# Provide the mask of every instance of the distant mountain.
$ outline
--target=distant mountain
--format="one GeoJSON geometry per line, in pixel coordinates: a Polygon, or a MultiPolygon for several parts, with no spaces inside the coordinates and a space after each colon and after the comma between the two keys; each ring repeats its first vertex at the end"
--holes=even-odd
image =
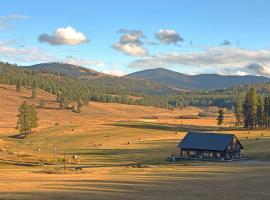
{"type": "Polygon", "coordinates": [[[27,66],[25,67],[26,69],[42,71],[43,72],[50,72],[67,76],[84,79],[89,79],[102,77],[107,76],[111,76],[96,71],[91,69],[75,65],[63,63],[42,63],[40,64],[36,64],[31,66],[27,66]]]}
{"type": "Polygon", "coordinates": [[[250,76],[252,75],[244,76],[229,76],[213,74],[188,75],[187,75],[170,70],[162,68],[157,68],[153,69],[144,70],[129,74],[124,77],[126,77],[138,79],[151,80],[155,81],[159,83],[164,84],[172,88],[177,89],[175,88],[182,89],[193,89],[202,90],[221,89],[244,84],[250,84],[263,83],[270,82],[270,78],[259,76],[250,76]]]}
{"type": "Polygon", "coordinates": [[[127,93],[131,93],[135,92],[136,93],[147,94],[154,95],[152,94],[158,95],[167,94],[175,92],[174,89],[161,83],[151,80],[139,80],[126,77],[118,77],[106,74],[101,73],[91,69],[75,65],[68,64],[64,63],[43,63],[35,65],[23,67],[24,69],[47,73],[52,73],[58,75],[62,75],[74,78],[86,80],[90,83],[95,87],[99,88],[102,90],[110,90],[116,92],[114,93],[121,92],[125,91],[127,93]]]}

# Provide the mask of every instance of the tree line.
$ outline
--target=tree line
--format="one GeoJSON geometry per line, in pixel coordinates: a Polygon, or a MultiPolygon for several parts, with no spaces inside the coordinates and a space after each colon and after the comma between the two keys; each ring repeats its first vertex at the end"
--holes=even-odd
{"type": "Polygon", "coordinates": [[[236,119],[236,121],[235,125],[238,127],[242,127],[252,129],[266,129],[270,128],[270,95],[262,93],[257,92],[256,88],[252,87],[245,95],[241,94],[239,94],[235,101],[234,106],[234,111],[236,119]]]}

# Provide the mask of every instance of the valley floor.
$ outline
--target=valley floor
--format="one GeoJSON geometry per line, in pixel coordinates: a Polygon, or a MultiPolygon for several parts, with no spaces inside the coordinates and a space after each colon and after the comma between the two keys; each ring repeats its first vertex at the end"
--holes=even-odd
{"type": "MultiPolygon", "coordinates": [[[[245,147],[244,152],[250,160],[238,162],[224,163],[183,161],[174,163],[165,161],[167,156],[177,153],[176,146],[185,134],[184,129],[193,128],[211,131],[216,128],[216,118],[184,119],[179,119],[179,115],[196,114],[201,110],[197,108],[188,108],[173,111],[149,107],[112,104],[91,103],[82,110],[79,114],[59,109],[54,96],[43,91],[39,91],[35,100],[30,100],[31,90],[25,89],[17,93],[14,86],[0,85],[1,98],[0,117],[0,200],[19,199],[25,200],[66,199],[176,199],[190,200],[203,199],[255,199],[266,200],[270,199],[269,187],[270,183],[270,131],[233,131],[245,147]],[[23,100],[36,104],[42,99],[46,101],[46,109],[38,109],[39,125],[32,134],[23,139],[17,138],[18,130],[15,129],[18,107],[23,100]],[[67,165],[68,169],[64,174],[63,166],[64,150],[66,146],[67,165]],[[76,167],[83,170],[70,170],[76,167]],[[74,155],[78,157],[77,161],[73,159],[74,155]]],[[[233,115],[227,115],[224,127],[228,128],[233,125],[233,115]]]]}
{"type": "Polygon", "coordinates": [[[0,199],[26,199],[39,200],[52,199],[56,200],[61,199],[89,199],[93,200],[106,199],[179,199],[187,200],[200,199],[225,199],[255,199],[266,200],[270,199],[269,186],[270,182],[269,175],[270,177],[269,163],[224,163],[222,164],[210,164],[188,165],[175,164],[173,165],[160,165],[149,168],[137,169],[122,167],[94,168],[90,170],[88,174],[61,174],[61,175],[37,173],[35,169],[8,169],[0,170],[1,183],[0,181],[1,194],[0,199]]]}

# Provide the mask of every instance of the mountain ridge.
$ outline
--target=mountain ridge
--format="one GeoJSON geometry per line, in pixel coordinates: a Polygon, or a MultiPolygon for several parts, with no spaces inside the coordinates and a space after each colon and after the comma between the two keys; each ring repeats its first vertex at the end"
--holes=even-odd
{"type": "Polygon", "coordinates": [[[121,77],[117,77],[112,75],[102,73],[92,69],[76,65],[69,64],[63,63],[42,63],[29,66],[25,66],[26,69],[35,70],[43,72],[47,72],[65,75],[75,78],[84,79],[101,79],[105,78],[114,79],[121,79],[121,82],[132,79],[135,81],[143,80],[146,81],[152,81],[161,86],[165,86],[171,89],[176,91],[199,90],[208,90],[225,89],[234,86],[245,85],[250,84],[265,83],[270,82],[270,78],[259,76],[248,75],[244,76],[232,75],[207,74],[189,75],[174,71],[164,68],[156,68],[143,70],[128,74],[121,77]]]}
{"type": "Polygon", "coordinates": [[[163,68],[152,68],[154,69],[149,69],[138,71],[124,76],[125,77],[156,81],[156,82],[164,84],[173,88],[185,89],[198,90],[209,90],[222,89],[245,84],[250,84],[263,83],[270,82],[270,78],[265,77],[261,76],[245,75],[247,76],[230,75],[208,74],[188,75],[163,68]]]}

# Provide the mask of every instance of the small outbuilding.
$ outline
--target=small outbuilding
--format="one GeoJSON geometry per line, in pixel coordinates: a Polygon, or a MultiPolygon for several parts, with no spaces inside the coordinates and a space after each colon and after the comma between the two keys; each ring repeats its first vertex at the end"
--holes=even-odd
{"type": "Polygon", "coordinates": [[[243,149],[242,145],[234,134],[229,134],[225,133],[221,134],[213,133],[189,132],[188,132],[182,140],[177,147],[179,149],[180,157],[183,158],[200,159],[223,160],[230,160],[239,159],[241,156],[241,149],[243,149]]]}

